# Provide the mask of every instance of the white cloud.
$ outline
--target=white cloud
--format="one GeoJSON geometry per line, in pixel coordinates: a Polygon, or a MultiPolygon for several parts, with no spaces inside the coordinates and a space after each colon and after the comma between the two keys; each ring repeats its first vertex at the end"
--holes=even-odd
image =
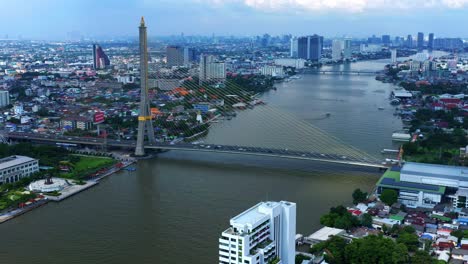
{"type": "Polygon", "coordinates": [[[256,9],[266,11],[276,11],[280,12],[285,11],[328,11],[333,10],[349,12],[359,12],[371,10],[377,11],[418,9],[425,8],[463,8],[468,6],[468,0],[194,0],[197,2],[208,2],[215,5],[234,4],[241,4],[256,9]]]}

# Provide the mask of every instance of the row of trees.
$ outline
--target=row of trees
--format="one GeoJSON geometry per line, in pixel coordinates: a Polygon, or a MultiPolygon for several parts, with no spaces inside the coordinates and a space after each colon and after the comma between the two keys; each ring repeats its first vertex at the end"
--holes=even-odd
{"type": "Polygon", "coordinates": [[[418,250],[410,255],[409,252],[411,251],[405,244],[380,235],[380,236],[371,235],[360,239],[356,239],[349,243],[344,239],[340,237],[332,237],[330,240],[314,245],[310,252],[316,254],[320,252],[326,252],[324,256],[326,261],[331,264],[360,263],[373,263],[390,264],[401,263],[424,264],[437,263],[437,261],[431,257],[427,251],[422,251],[418,250]]]}

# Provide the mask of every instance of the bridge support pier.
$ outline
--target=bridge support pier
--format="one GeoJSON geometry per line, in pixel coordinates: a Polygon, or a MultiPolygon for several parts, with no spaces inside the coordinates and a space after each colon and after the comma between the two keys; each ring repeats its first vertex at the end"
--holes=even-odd
{"type": "Polygon", "coordinates": [[[144,141],[145,143],[145,135],[150,143],[155,143],[154,134],[154,129],[152,123],[152,117],[150,111],[150,107],[148,97],[148,65],[147,42],[147,33],[144,19],[142,16],[139,31],[140,53],[140,86],[141,90],[140,99],[139,111],[138,124],[138,130],[137,141],[135,151],[135,156],[145,156],[144,141]]]}

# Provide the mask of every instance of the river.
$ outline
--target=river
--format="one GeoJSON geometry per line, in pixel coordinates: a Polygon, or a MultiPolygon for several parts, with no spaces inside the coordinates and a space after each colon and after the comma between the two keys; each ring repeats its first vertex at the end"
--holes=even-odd
{"type": "MultiPolygon", "coordinates": [[[[289,200],[297,203],[297,232],[308,235],[319,227],[319,217],[332,206],[351,202],[351,192],[357,187],[371,192],[380,174],[374,169],[352,169],[348,167],[282,159],[182,152],[168,152],[154,159],[139,162],[135,172],[120,172],[102,181],[98,186],[59,203],[50,203],[43,207],[0,225],[0,263],[162,263],[166,264],[187,263],[217,263],[218,239],[221,232],[228,227],[230,218],[262,200],[289,200]]],[[[295,127],[286,127],[276,124],[277,135],[268,129],[276,118],[258,120],[259,116],[272,115],[261,109],[271,108],[294,116],[300,122],[315,126],[343,142],[376,156],[382,148],[392,147],[391,132],[401,128],[401,121],[393,115],[393,109],[387,101],[393,85],[376,82],[373,76],[341,75],[310,75],[290,82],[279,84],[277,91],[270,91],[261,97],[268,105],[239,113],[237,118],[215,124],[205,140],[209,142],[234,142],[267,144],[275,141],[282,147],[282,140],[294,143],[295,127]],[[324,118],[326,113],[330,113],[329,118],[324,118]],[[385,110],[377,110],[381,105],[385,110]]],[[[327,66],[332,68],[347,67],[354,70],[359,69],[379,70],[389,61],[361,62],[338,66],[327,66]]]]}

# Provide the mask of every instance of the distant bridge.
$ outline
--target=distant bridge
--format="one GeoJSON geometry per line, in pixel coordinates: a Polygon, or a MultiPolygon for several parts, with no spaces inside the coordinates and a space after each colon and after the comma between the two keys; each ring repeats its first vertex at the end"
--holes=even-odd
{"type": "MultiPolygon", "coordinates": [[[[353,157],[335,154],[312,152],[290,150],[286,149],[266,148],[262,147],[242,146],[211,144],[194,144],[183,142],[178,143],[158,142],[151,144],[147,143],[144,149],[165,150],[178,150],[187,151],[210,152],[260,156],[265,156],[292,159],[307,160],[367,167],[380,168],[386,168],[386,166],[375,160],[364,158],[353,157]]],[[[23,133],[16,132],[5,135],[9,140],[20,141],[27,141],[39,143],[53,143],[64,146],[75,146],[80,147],[85,146],[130,148],[134,149],[136,145],[136,141],[130,140],[118,140],[98,138],[51,135],[32,133],[23,133]]]]}
{"type": "Polygon", "coordinates": [[[344,75],[375,75],[379,73],[380,72],[372,71],[364,71],[352,70],[348,71],[344,70],[345,71],[335,70],[309,70],[311,71],[307,71],[307,73],[318,74],[325,74],[344,75]]]}

